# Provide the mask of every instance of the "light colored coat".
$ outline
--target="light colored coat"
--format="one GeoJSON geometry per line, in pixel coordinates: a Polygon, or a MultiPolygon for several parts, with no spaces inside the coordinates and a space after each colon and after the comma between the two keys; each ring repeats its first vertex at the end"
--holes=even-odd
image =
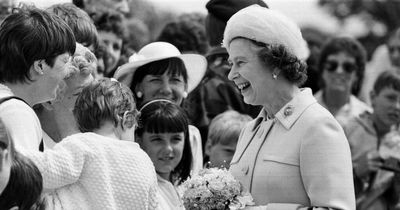
{"type": "Polygon", "coordinates": [[[313,209],[338,209],[355,210],[355,199],[353,181],[350,149],[347,140],[341,127],[331,114],[324,108],[318,104],[312,95],[311,90],[305,88],[278,112],[273,120],[266,120],[266,115],[263,109],[258,118],[249,123],[242,132],[229,171],[251,192],[257,206],[266,205],[256,209],[280,209],[284,210],[297,209],[308,209],[314,207],[313,209]]]}

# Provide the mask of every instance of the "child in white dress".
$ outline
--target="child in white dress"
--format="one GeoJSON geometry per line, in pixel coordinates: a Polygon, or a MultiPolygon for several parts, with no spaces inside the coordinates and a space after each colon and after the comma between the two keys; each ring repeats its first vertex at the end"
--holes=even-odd
{"type": "Polygon", "coordinates": [[[184,210],[183,203],[178,193],[177,186],[187,179],[190,175],[192,160],[192,156],[189,133],[188,119],[184,111],[179,106],[168,100],[164,99],[156,99],[145,104],[140,110],[139,126],[136,132],[136,138],[141,147],[150,157],[154,164],[157,175],[159,191],[160,195],[159,202],[160,209],[167,210],[184,210]]]}
{"type": "Polygon", "coordinates": [[[103,79],[85,86],[77,99],[74,110],[74,115],[82,133],[72,135],[65,138],[51,150],[47,150],[43,153],[30,151],[25,154],[32,159],[42,173],[44,189],[50,190],[47,200],[48,209],[129,209],[157,209],[157,179],[153,163],[147,154],[134,141],[134,134],[137,112],[132,94],[129,88],[119,82],[108,79],[103,79]]]}

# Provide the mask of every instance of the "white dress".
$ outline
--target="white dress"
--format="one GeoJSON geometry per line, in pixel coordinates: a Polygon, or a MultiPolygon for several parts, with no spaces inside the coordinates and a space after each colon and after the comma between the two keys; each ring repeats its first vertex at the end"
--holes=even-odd
{"type": "Polygon", "coordinates": [[[158,183],[158,187],[160,196],[159,201],[159,209],[166,210],[183,210],[185,209],[183,205],[183,203],[174,185],[170,182],[157,175],[158,183]]]}

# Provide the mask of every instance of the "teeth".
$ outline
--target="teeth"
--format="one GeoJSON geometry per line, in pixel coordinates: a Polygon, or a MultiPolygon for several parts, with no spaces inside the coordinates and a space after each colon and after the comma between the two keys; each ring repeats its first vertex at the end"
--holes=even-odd
{"type": "Polygon", "coordinates": [[[247,81],[246,83],[242,83],[237,85],[240,90],[241,90],[250,85],[247,81]]]}

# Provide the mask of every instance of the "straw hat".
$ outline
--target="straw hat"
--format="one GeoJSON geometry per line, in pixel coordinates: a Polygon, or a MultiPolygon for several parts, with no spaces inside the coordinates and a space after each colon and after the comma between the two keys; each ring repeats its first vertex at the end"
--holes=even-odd
{"type": "Polygon", "coordinates": [[[152,62],[164,59],[175,57],[179,58],[183,61],[185,66],[187,70],[188,80],[188,92],[191,92],[201,81],[206,71],[207,67],[207,62],[204,56],[197,54],[183,54],[173,45],[169,43],[165,42],[153,42],[143,47],[139,52],[134,54],[129,58],[129,62],[119,67],[115,73],[113,77],[120,81],[126,79],[126,77],[132,77],[135,72],[139,67],[152,62]]]}

